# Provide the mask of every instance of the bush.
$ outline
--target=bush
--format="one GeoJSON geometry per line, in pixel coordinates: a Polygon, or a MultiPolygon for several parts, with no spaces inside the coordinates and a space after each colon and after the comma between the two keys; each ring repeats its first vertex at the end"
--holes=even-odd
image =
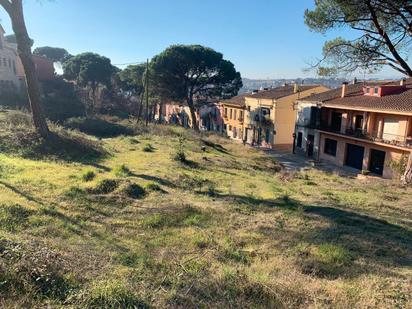
{"type": "Polygon", "coordinates": [[[95,172],[92,170],[87,170],[83,172],[82,176],[82,180],[86,182],[93,180],[96,176],[95,172]]]}
{"type": "Polygon", "coordinates": [[[157,184],[153,182],[152,182],[145,184],[145,188],[147,191],[160,192],[164,192],[162,188],[157,184]]]}
{"type": "Polygon", "coordinates": [[[173,157],[174,160],[180,162],[186,162],[187,160],[185,152],[185,144],[186,140],[183,135],[179,135],[178,139],[178,143],[176,151],[173,157]]]}

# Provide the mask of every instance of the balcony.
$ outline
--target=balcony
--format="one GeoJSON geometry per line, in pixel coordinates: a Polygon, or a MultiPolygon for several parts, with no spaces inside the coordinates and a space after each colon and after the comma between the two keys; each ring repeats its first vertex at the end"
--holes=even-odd
{"type": "Polygon", "coordinates": [[[319,130],[332,133],[337,134],[344,136],[356,138],[379,143],[400,147],[412,148],[412,136],[404,136],[392,134],[384,133],[380,137],[377,131],[373,131],[370,133],[363,132],[362,129],[358,129],[348,128],[343,132],[334,127],[323,125],[318,126],[319,130]]]}

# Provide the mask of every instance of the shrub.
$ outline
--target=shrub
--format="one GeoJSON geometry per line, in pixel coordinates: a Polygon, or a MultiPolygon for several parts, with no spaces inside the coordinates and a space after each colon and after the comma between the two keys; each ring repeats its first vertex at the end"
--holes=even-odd
{"type": "Polygon", "coordinates": [[[95,188],[91,190],[92,193],[99,194],[108,194],[113,192],[118,188],[119,184],[117,180],[111,179],[104,179],[99,182],[95,188]]]}
{"type": "Polygon", "coordinates": [[[173,157],[174,160],[180,162],[186,162],[187,160],[185,152],[185,144],[186,140],[183,135],[179,135],[178,139],[178,143],[176,151],[173,157]]]}
{"type": "Polygon", "coordinates": [[[121,165],[116,167],[114,170],[115,175],[119,177],[126,177],[130,175],[131,173],[130,169],[124,164],[121,165]]]}
{"type": "Polygon", "coordinates": [[[130,198],[135,199],[143,198],[146,194],[146,192],[144,188],[137,184],[133,183],[127,183],[122,189],[121,187],[121,192],[125,195],[130,198]]]}
{"type": "Polygon", "coordinates": [[[86,182],[93,180],[96,176],[95,172],[92,170],[87,170],[83,172],[82,176],[82,180],[86,182]]]}
{"type": "Polygon", "coordinates": [[[12,232],[16,231],[22,228],[22,226],[26,224],[31,213],[29,210],[17,204],[11,205],[4,204],[0,204],[0,228],[12,232]]]}

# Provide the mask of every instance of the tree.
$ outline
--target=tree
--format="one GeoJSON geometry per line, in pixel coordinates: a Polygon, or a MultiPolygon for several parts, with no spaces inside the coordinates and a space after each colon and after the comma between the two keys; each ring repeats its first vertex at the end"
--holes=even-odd
{"type": "Polygon", "coordinates": [[[36,69],[32,59],[32,54],[31,50],[32,42],[28,34],[24,18],[22,0],[0,0],[0,4],[8,14],[11,20],[13,30],[15,34],[17,44],[18,54],[21,60],[24,70],[26,78],[28,95],[34,124],[37,131],[42,137],[47,138],[49,135],[49,131],[46,120],[42,112],[40,105],[40,89],[36,74],[36,69]]]}
{"type": "Polygon", "coordinates": [[[348,28],[354,30],[360,34],[357,38],[348,40],[341,37],[326,42],[323,49],[323,58],[315,65],[320,75],[329,75],[341,72],[351,73],[360,69],[367,70],[371,72],[379,70],[386,65],[407,76],[412,77],[412,68],[407,62],[412,42],[412,2],[408,0],[315,0],[315,10],[305,10],[305,22],[311,30],[323,33],[330,29],[348,28]]]}
{"type": "Polygon", "coordinates": [[[195,130],[199,130],[195,112],[195,103],[200,104],[210,101],[234,96],[242,86],[242,82],[240,73],[236,71],[234,65],[229,61],[223,59],[223,55],[209,48],[198,45],[173,45],[152,59],[150,66],[150,74],[154,89],[162,93],[162,96],[172,100],[181,101],[185,101],[189,107],[192,119],[192,126],[195,130]]]}
{"type": "Polygon", "coordinates": [[[92,91],[93,103],[93,109],[97,104],[97,98],[96,91],[99,85],[110,87],[112,76],[116,72],[115,67],[112,66],[110,59],[107,58],[94,53],[86,52],[72,57],[63,64],[64,77],[69,80],[74,80],[80,87],[87,87],[89,86],[92,91]]]}
{"type": "Polygon", "coordinates": [[[33,54],[36,55],[42,56],[54,62],[58,62],[62,63],[66,60],[71,56],[67,50],[63,48],[44,46],[46,47],[39,47],[35,49],[34,48],[33,54]]]}
{"type": "Polygon", "coordinates": [[[117,86],[124,92],[128,92],[132,95],[140,95],[144,90],[143,76],[146,69],[146,67],[143,63],[138,65],[131,65],[117,73],[116,78],[116,82],[117,86]]]}

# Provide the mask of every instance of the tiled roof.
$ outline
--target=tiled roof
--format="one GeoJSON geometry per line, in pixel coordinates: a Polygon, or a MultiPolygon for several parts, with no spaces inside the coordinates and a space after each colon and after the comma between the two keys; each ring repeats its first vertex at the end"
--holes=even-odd
{"type": "Polygon", "coordinates": [[[345,106],[353,108],[380,110],[385,110],[397,112],[412,112],[412,78],[406,80],[405,84],[407,89],[397,93],[385,95],[381,97],[364,95],[363,91],[363,87],[366,86],[399,85],[399,81],[383,81],[351,84],[347,85],[347,91],[344,98],[341,97],[342,87],[322,93],[313,95],[301,100],[307,102],[321,102],[329,106],[333,105],[340,106],[345,106]]]}
{"type": "Polygon", "coordinates": [[[236,96],[226,100],[221,101],[221,103],[231,105],[236,105],[240,107],[244,107],[245,105],[245,96],[246,98],[247,94],[242,94],[237,96],[236,96]]]}
{"type": "MultiPolygon", "coordinates": [[[[258,93],[254,94],[248,94],[245,96],[249,98],[268,99],[277,99],[294,94],[294,85],[285,85],[287,86],[283,86],[267,90],[259,91],[258,93]]],[[[309,90],[320,86],[318,85],[299,85],[298,88],[298,92],[309,90]]]]}

